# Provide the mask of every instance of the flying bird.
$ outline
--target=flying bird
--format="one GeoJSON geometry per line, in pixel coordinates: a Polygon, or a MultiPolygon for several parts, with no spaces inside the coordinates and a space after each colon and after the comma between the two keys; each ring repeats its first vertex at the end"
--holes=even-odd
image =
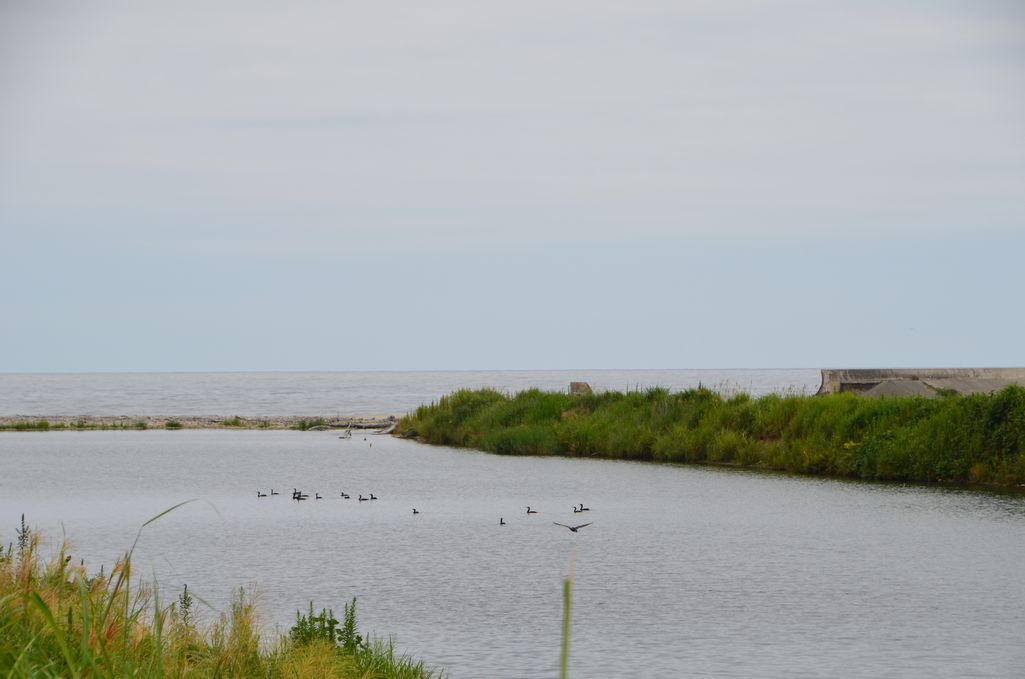
{"type": "Polygon", "coordinates": [[[591,525],[593,522],[582,524],[575,526],[571,526],[563,524],[556,522],[552,522],[556,525],[568,528],[571,532],[577,532],[581,528],[591,525]]]}

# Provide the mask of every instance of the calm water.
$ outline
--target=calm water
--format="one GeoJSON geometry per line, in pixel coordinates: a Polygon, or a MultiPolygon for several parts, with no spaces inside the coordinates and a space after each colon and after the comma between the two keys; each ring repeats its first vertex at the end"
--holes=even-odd
{"type": "Polygon", "coordinates": [[[369,415],[402,414],[460,388],[494,387],[508,392],[534,387],[564,391],[571,381],[588,381],[593,388],[622,390],[658,386],[681,389],[702,385],[759,394],[778,391],[815,393],[821,383],[819,370],[798,369],[794,370],[626,370],[512,371],[241,373],[108,373],[86,374],[0,374],[0,416],[25,415],[127,415],[184,416],[207,415],[276,416],[295,415],[369,415]]]}
{"type": "Polygon", "coordinates": [[[141,522],[184,498],[201,499],[145,528],[137,549],[137,573],[154,573],[169,591],[183,584],[219,608],[238,584],[256,587],[267,627],[286,628],[309,599],[340,611],[343,601],[357,595],[362,629],[395,634],[400,648],[447,669],[452,677],[557,677],[561,582],[573,562],[576,574],[571,670],[575,677],[1020,677],[1025,666],[1025,500],[1021,496],[842,482],[730,471],[591,460],[515,458],[430,447],[382,436],[344,441],[327,432],[134,431],[0,434],[0,536],[11,541],[19,513],[54,539],[64,529],[91,564],[108,563],[131,542],[141,522]],[[287,496],[293,485],[328,497],[296,504],[287,496]],[[378,494],[380,501],[365,504],[339,499],[339,492],[378,494]],[[551,523],[594,521],[576,535],[551,523]],[[286,494],[257,500],[255,491],[273,486],[286,494]],[[582,519],[570,511],[580,501],[593,509],[582,519]],[[541,513],[526,517],[528,503],[541,513]]]}

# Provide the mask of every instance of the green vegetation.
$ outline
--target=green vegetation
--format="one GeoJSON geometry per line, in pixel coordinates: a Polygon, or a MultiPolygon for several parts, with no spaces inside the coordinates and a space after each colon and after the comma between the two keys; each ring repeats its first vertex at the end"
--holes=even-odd
{"type": "Polygon", "coordinates": [[[320,417],[308,419],[300,419],[296,424],[291,427],[293,429],[297,429],[302,431],[306,431],[312,428],[320,426],[324,426],[328,423],[324,418],[320,417]]]}
{"type": "Polygon", "coordinates": [[[304,678],[425,678],[433,676],[421,663],[396,655],[391,642],[366,642],[356,632],[355,598],[345,608],[345,622],[340,628],[328,609],[318,616],[300,616],[289,635],[269,640],[261,639],[252,598],[240,589],[227,612],[205,628],[195,621],[192,596],[187,586],[174,604],[162,605],[154,587],[131,586],[131,549],[108,574],[88,575],[84,565],[75,565],[66,544],[46,563],[39,555],[39,536],[26,527],[23,516],[15,543],[0,551],[0,677],[143,677],[147,678],[256,677],[269,679],[304,678]]]}
{"type": "Polygon", "coordinates": [[[403,417],[395,433],[434,444],[470,447],[502,454],[588,456],[664,462],[708,463],[877,480],[971,483],[1010,486],[1025,484],[1025,388],[1011,386],[991,395],[950,395],[931,400],[917,397],[869,399],[851,393],[818,396],[772,395],[755,398],[742,394],[727,398],[703,387],[675,393],[659,388],[627,393],[613,392],[578,396],[532,390],[509,396],[491,389],[458,391],[403,417]]]}
{"type": "Polygon", "coordinates": [[[182,429],[183,427],[182,423],[178,420],[171,419],[173,420],[168,420],[165,424],[165,428],[171,430],[178,429],[182,429]]]}
{"type": "MultiPolygon", "coordinates": [[[[27,431],[49,431],[51,428],[51,423],[46,420],[27,420],[23,421],[18,421],[7,424],[0,424],[0,430],[27,431]]],[[[53,428],[63,428],[63,425],[57,425],[53,428]]]]}
{"type": "Polygon", "coordinates": [[[238,427],[242,426],[242,419],[237,415],[231,418],[223,420],[223,425],[227,427],[238,427]]]}

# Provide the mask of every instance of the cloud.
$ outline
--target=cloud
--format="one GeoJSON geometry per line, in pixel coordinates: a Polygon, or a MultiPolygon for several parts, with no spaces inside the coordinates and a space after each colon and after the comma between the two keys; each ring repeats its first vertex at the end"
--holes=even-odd
{"type": "Polygon", "coordinates": [[[383,241],[414,248],[539,246],[582,241],[615,242],[720,233],[908,233],[1019,228],[1025,211],[1025,103],[1020,86],[1025,54],[1020,10],[1007,3],[818,3],[796,2],[495,3],[164,3],[109,3],[5,6],[0,88],[16,103],[0,115],[0,225],[11,230],[32,226],[20,239],[88,239],[162,247],[307,252],[319,244],[371,247],[383,241]]]}

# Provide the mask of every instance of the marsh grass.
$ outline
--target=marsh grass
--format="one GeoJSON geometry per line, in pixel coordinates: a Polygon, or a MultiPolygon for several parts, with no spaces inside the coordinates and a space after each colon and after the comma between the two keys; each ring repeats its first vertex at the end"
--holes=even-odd
{"type": "Polygon", "coordinates": [[[302,431],[306,431],[312,428],[327,425],[327,421],[321,417],[315,417],[317,418],[301,419],[298,422],[291,426],[292,429],[296,429],[302,431]]]}
{"type": "Polygon", "coordinates": [[[1012,386],[995,393],[925,399],[917,397],[870,399],[849,393],[808,396],[793,393],[755,398],[743,393],[724,394],[701,387],[675,393],[663,388],[573,396],[533,389],[510,396],[491,389],[457,391],[402,418],[394,434],[434,444],[472,447],[501,454],[589,456],[669,462],[719,464],[877,480],[971,483],[1005,486],[1025,485],[1025,388],[1012,386]]]}
{"type": "MultiPolygon", "coordinates": [[[[132,548],[123,555],[109,572],[90,575],[81,561],[76,564],[65,541],[53,557],[45,561],[39,553],[40,537],[26,526],[23,516],[16,541],[0,552],[0,677],[102,677],[191,678],[195,677],[354,678],[396,677],[414,679],[434,676],[419,662],[396,654],[392,643],[378,640],[347,647],[322,637],[299,641],[283,636],[273,639],[262,639],[253,598],[241,589],[235,594],[228,609],[207,627],[198,626],[193,615],[193,597],[186,588],[169,606],[161,602],[156,586],[132,583],[132,548]]],[[[355,599],[351,605],[351,633],[355,636],[355,599]]]]}

